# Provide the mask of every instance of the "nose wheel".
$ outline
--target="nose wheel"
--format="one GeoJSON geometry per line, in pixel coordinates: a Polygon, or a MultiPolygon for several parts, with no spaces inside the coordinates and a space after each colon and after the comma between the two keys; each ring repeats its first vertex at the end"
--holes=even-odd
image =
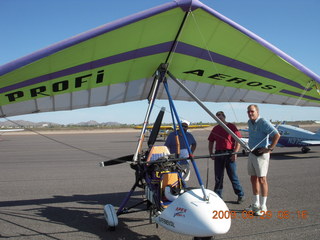
{"type": "Polygon", "coordinates": [[[104,208],[104,215],[107,223],[108,229],[113,232],[118,224],[118,218],[115,209],[112,204],[106,204],[104,208]]]}
{"type": "Polygon", "coordinates": [[[194,237],[193,240],[213,240],[216,238],[213,236],[209,236],[211,237],[194,237]]]}

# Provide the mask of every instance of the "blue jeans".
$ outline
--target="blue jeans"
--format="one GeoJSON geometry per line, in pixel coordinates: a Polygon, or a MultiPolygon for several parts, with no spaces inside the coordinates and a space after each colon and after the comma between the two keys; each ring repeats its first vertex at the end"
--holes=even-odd
{"type": "MultiPolygon", "coordinates": [[[[224,156],[219,156],[215,157],[214,163],[215,177],[215,183],[214,192],[217,193],[222,199],[223,185],[224,174],[224,170],[225,168],[232,185],[235,194],[239,196],[244,196],[244,193],[241,185],[237,175],[237,166],[236,161],[231,161],[231,155],[226,155],[224,156]]],[[[216,153],[223,153],[220,151],[216,151],[216,153]]]]}

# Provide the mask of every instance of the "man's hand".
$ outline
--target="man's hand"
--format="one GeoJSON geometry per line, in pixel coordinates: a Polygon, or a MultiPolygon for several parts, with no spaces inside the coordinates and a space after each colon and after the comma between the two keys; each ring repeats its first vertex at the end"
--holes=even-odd
{"type": "Polygon", "coordinates": [[[260,151],[258,152],[263,153],[270,153],[272,150],[268,148],[262,148],[258,150],[260,151]]]}

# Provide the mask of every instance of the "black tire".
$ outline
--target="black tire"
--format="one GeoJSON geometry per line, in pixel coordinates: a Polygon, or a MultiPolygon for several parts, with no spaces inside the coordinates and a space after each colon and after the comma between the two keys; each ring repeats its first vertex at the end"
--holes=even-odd
{"type": "Polygon", "coordinates": [[[301,153],[308,153],[310,150],[310,148],[306,147],[302,147],[301,151],[303,152],[301,153]]]}

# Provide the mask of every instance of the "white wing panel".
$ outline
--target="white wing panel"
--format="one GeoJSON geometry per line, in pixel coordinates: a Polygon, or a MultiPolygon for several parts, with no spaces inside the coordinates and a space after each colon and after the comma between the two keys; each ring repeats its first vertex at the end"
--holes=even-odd
{"type": "Polygon", "coordinates": [[[4,116],[11,116],[18,115],[15,113],[19,112],[19,114],[28,114],[31,112],[37,112],[38,109],[37,108],[34,100],[29,100],[31,101],[26,101],[24,102],[11,104],[3,106],[2,107],[2,111],[4,116]]]}
{"type": "Polygon", "coordinates": [[[51,97],[42,97],[44,98],[40,98],[36,100],[37,104],[37,109],[38,107],[39,112],[43,112],[52,111],[53,107],[53,98],[51,97]]]}
{"type": "Polygon", "coordinates": [[[112,104],[123,102],[125,98],[126,88],[126,84],[124,83],[120,84],[116,84],[112,85],[109,86],[109,90],[107,102],[107,105],[112,104]]]}
{"type": "Polygon", "coordinates": [[[82,90],[84,91],[73,92],[72,95],[72,109],[84,107],[89,107],[89,90],[82,90]]]}
{"type": "Polygon", "coordinates": [[[58,96],[53,97],[54,101],[54,108],[53,110],[55,111],[72,109],[71,106],[71,94],[69,93],[65,93],[67,94],[56,95],[58,96]]]}
{"type": "Polygon", "coordinates": [[[107,105],[106,104],[108,89],[110,87],[106,86],[102,86],[104,87],[95,88],[91,89],[90,100],[90,104],[89,102],[90,107],[93,106],[107,105]]]}

